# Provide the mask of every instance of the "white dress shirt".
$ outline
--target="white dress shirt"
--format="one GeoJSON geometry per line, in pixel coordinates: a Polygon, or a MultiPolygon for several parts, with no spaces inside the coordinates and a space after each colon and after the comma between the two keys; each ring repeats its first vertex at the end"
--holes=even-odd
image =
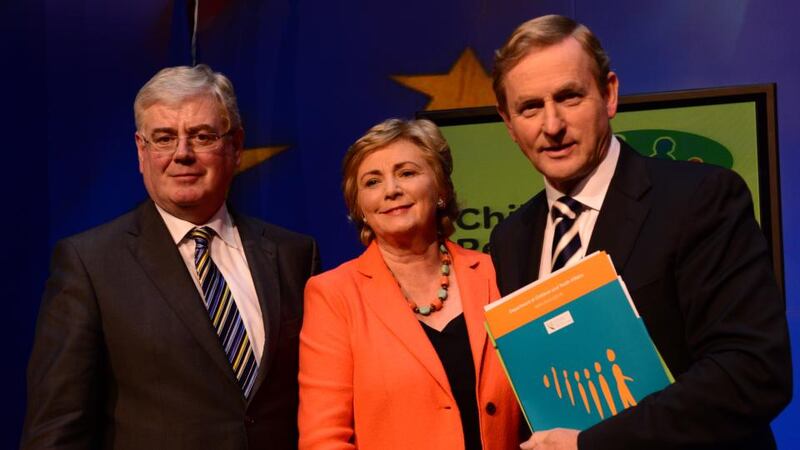
{"type": "Polygon", "coordinates": [[[568,195],[584,205],[584,209],[576,220],[581,243],[577,258],[571,260],[568,265],[572,265],[584,257],[593,232],[594,227],[616,167],[620,150],[620,144],[616,137],[612,136],[608,151],[604,158],[596,168],[575,187],[571,193],[563,193],[554,188],[545,177],[544,181],[548,207],[548,212],[544,234],[540,263],[539,279],[551,273],[553,236],[555,227],[553,218],[550,212],[555,201],[564,195],[568,195]]]}
{"type": "Polygon", "coordinates": [[[210,242],[209,249],[211,258],[225,278],[244,324],[257,362],[261,360],[265,339],[265,332],[262,314],[251,273],[247,262],[239,233],[228,212],[224,203],[217,212],[206,224],[196,225],[171,215],[160,207],[156,206],[181,254],[181,255],[202,298],[203,292],[199,282],[194,261],[195,241],[187,235],[193,228],[206,226],[214,230],[216,234],[210,242]]]}

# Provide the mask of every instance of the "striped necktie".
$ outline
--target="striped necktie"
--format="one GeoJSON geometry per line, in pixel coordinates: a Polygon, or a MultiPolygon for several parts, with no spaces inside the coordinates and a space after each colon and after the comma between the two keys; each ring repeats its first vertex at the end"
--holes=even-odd
{"type": "Polygon", "coordinates": [[[579,228],[576,224],[576,220],[583,208],[583,204],[568,196],[563,196],[557,200],[553,204],[551,212],[555,227],[554,231],[552,251],[552,270],[553,272],[563,267],[576,258],[582,244],[581,243],[579,233],[579,228]]]}
{"type": "Polygon", "coordinates": [[[216,331],[246,399],[252,390],[258,369],[256,359],[242,319],[227,283],[216,265],[210,257],[209,244],[214,235],[213,230],[208,227],[194,228],[189,235],[196,242],[195,255],[195,266],[203,293],[205,305],[208,311],[212,324],[216,331]]]}

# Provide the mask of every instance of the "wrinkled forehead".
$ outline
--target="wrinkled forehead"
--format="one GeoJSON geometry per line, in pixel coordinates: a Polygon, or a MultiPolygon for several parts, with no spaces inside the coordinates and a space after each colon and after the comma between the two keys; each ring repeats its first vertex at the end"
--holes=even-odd
{"type": "MultiPolygon", "coordinates": [[[[577,40],[570,38],[554,44],[538,46],[530,49],[509,68],[504,78],[506,92],[508,92],[512,85],[518,88],[546,87],[550,85],[558,85],[559,88],[571,81],[578,81],[596,84],[599,70],[596,62],[577,40]]],[[[596,86],[602,90],[603,86],[596,86]]]]}
{"type": "MultiPolygon", "coordinates": [[[[570,35],[563,38],[556,42],[540,43],[531,45],[518,59],[509,69],[509,71],[518,65],[523,61],[544,53],[549,53],[561,55],[564,59],[573,60],[580,60],[583,66],[593,74],[599,73],[600,69],[590,50],[579,40],[575,37],[570,35]]],[[[555,64],[561,64],[560,62],[554,61],[555,64]]]]}
{"type": "Polygon", "coordinates": [[[141,125],[142,131],[151,131],[155,129],[172,129],[176,131],[193,129],[198,127],[209,128],[215,131],[225,131],[228,127],[230,122],[226,108],[216,97],[209,94],[178,98],[167,98],[159,99],[144,107],[141,113],[141,125]]]}
{"type": "Polygon", "coordinates": [[[371,147],[362,151],[361,157],[356,169],[357,174],[372,169],[378,165],[394,165],[403,162],[413,162],[419,165],[429,166],[433,165],[432,157],[426,149],[413,140],[405,137],[399,137],[381,145],[371,147]]]}

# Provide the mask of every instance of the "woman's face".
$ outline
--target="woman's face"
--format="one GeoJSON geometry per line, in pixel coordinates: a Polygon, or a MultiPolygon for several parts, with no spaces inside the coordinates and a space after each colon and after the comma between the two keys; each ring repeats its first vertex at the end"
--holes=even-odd
{"type": "Polygon", "coordinates": [[[378,241],[401,240],[420,234],[436,235],[436,204],[439,195],[433,169],[417,146],[406,140],[399,140],[369,154],[359,166],[356,180],[358,188],[357,203],[369,227],[373,230],[378,241]]]}

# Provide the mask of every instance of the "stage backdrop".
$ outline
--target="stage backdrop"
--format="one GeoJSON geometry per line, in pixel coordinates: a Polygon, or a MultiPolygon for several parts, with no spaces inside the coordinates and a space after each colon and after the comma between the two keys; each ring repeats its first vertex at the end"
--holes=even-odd
{"type": "MultiPolygon", "coordinates": [[[[390,116],[410,117],[420,110],[484,105],[491,101],[488,79],[493,54],[514,27],[526,19],[546,13],[563,13],[589,25],[605,44],[620,79],[623,94],[777,82],[787,304],[797,360],[800,330],[799,240],[792,231],[800,228],[800,184],[794,176],[800,169],[800,74],[798,7],[794,0],[618,1],[599,3],[588,0],[407,0],[402,2],[295,0],[200,0],[195,59],[229,75],[237,88],[245,126],[248,167],[237,177],[230,199],[242,211],[315,236],[320,244],[325,268],[330,268],[362,252],[355,233],[347,220],[339,191],[341,158],[349,144],[372,125],[390,116]]],[[[9,99],[2,111],[6,172],[2,178],[6,211],[4,217],[6,296],[11,314],[2,330],[7,352],[3,379],[7,392],[0,448],[16,447],[24,411],[24,373],[50,252],[55,240],[106,221],[132,208],[145,198],[136,162],[132,101],[139,87],[161,67],[193,62],[186,1],[29,0],[0,3],[3,86],[9,99]]],[[[800,443],[797,400],[773,423],[781,448],[792,448],[800,443]]],[[[533,169],[521,163],[515,176],[521,184],[540,182],[533,169]]]]}

